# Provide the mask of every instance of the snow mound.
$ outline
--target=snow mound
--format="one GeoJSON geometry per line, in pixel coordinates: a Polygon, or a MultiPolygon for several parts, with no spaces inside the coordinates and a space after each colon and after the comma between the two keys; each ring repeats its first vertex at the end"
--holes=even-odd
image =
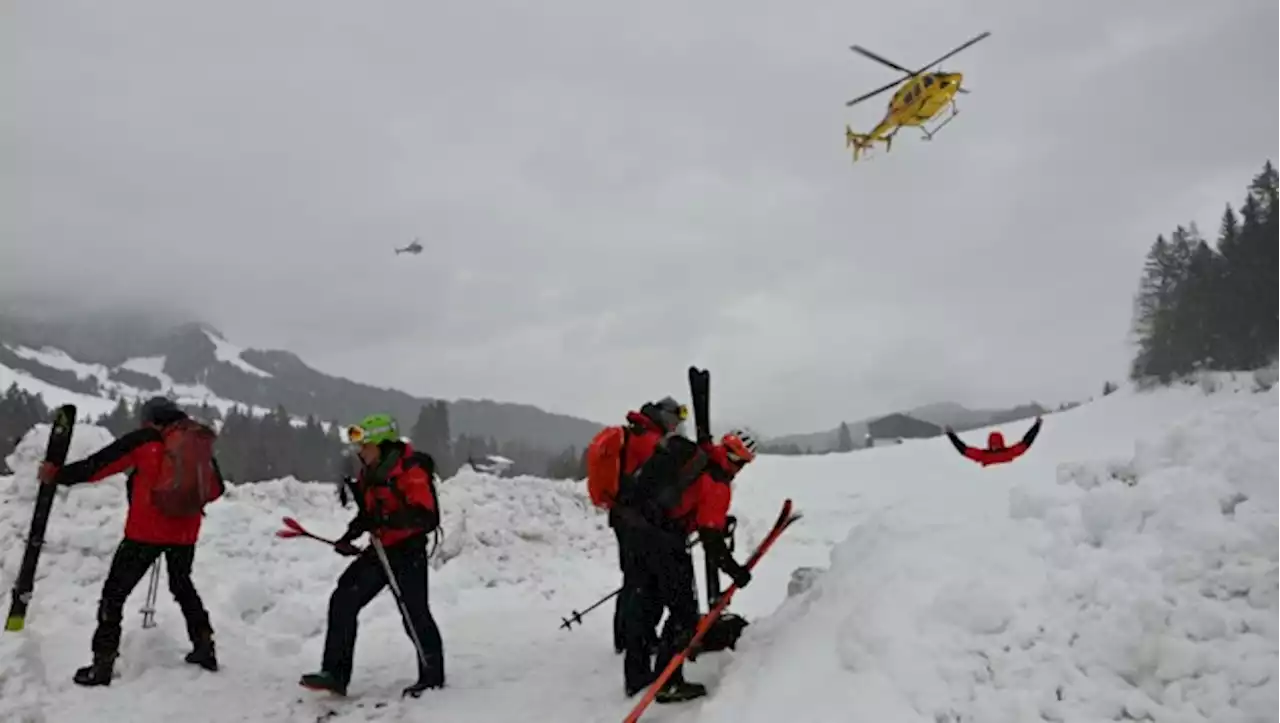
{"type": "MultiPolygon", "coordinates": [[[[1233,389],[1220,378],[1210,390],[1161,391],[1108,402],[1114,410],[1148,414],[1204,391],[1197,410],[1152,426],[1160,431],[1138,440],[1131,454],[1047,466],[1040,462],[1047,448],[1086,439],[1073,422],[1093,421],[1100,410],[1067,413],[1048,421],[1040,455],[985,476],[966,502],[954,479],[931,494],[876,506],[831,553],[830,569],[795,587],[777,615],[753,625],[741,643],[745,653],[726,671],[720,688],[701,710],[697,721],[761,722],[797,716],[810,723],[856,720],[947,723],[1026,723],[1030,721],[1120,721],[1241,723],[1277,720],[1277,478],[1277,395],[1244,379],[1233,389]],[[1008,477],[1003,516],[995,492],[1008,477]]],[[[956,475],[978,473],[956,465],[956,475]]]]}
{"type": "MultiPolygon", "coordinates": [[[[318,665],[330,592],[348,561],[314,540],[275,538],[282,516],[293,516],[316,534],[332,538],[342,534],[355,509],[341,507],[334,483],[304,483],[292,478],[231,486],[224,498],[208,506],[193,577],[213,620],[226,670],[204,678],[180,661],[188,646],[182,618],[162,583],[155,630],[143,630],[137,624],[147,585],[144,579],[127,603],[117,683],[93,699],[72,695],[71,671],[87,662],[98,597],[114,550],[121,537],[126,509],[123,474],[99,483],[59,489],[53,507],[24,634],[0,634],[0,719],[46,723],[57,719],[136,720],[138,688],[128,694],[134,680],[148,689],[147,720],[178,714],[193,700],[213,700],[230,684],[267,721],[282,704],[294,702],[297,675],[318,665]],[[169,694],[149,692],[177,683],[169,694]]],[[[457,634],[447,621],[454,615],[475,615],[488,608],[536,610],[563,606],[559,593],[577,601],[599,595],[602,575],[616,577],[616,553],[603,517],[591,507],[579,485],[529,477],[501,478],[466,472],[439,484],[444,538],[433,560],[432,605],[449,641],[457,634]]],[[[42,424],[26,435],[8,461],[16,475],[0,478],[0,590],[10,590],[20,564],[37,485],[33,476],[43,454],[50,426],[42,424]]],[[[415,667],[392,597],[382,594],[363,612],[356,683],[367,687],[373,679],[404,686],[415,667]]],[[[76,425],[69,460],[80,459],[113,440],[108,431],[92,424],[76,425]]],[[[560,618],[546,609],[540,615],[547,638],[560,618]]],[[[287,711],[283,719],[314,720],[318,713],[296,716],[287,711]]],[[[466,671],[468,660],[463,654],[453,669],[466,671]]]]}
{"type": "MultiPolygon", "coordinates": [[[[1128,389],[1051,416],[1032,450],[1013,464],[983,469],[959,457],[945,439],[921,440],[844,455],[759,459],[734,481],[739,556],[756,545],[788,496],[805,515],[765,557],[731,607],[751,621],[736,650],[699,656],[686,675],[710,687],[705,701],[650,708],[645,721],[761,723],[792,720],[808,723],[1004,723],[1110,721],[1248,723],[1277,720],[1277,396],[1273,374],[1217,375],[1150,391],[1128,389]]],[[[319,664],[329,596],[346,561],[315,540],[274,538],[282,516],[294,516],[319,536],[336,537],[354,513],[340,506],[334,485],[287,479],[236,486],[208,510],[194,575],[217,631],[222,668],[212,676],[180,662],[188,644],[181,616],[162,586],[155,629],[138,625],[145,583],[127,604],[118,680],[110,688],[85,691],[69,682],[73,669],[86,663],[97,598],[125,516],[122,478],[58,491],[26,632],[0,635],[0,721],[251,721],[455,720],[617,722],[635,702],[622,696],[621,661],[610,646],[611,603],[569,631],[559,629],[562,617],[599,599],[618,586],[617,553],[603,515],[588,504],[581,484],[467,471],[440,483],[444,535],[430,574],[431,605],[443,633],[450,687],[413,702],[398,699],[416,669],[393,599],[383,593],[361,613],[352,692],[361,699],[340,704],[297,690],[297,675],[319,664]]],[[[18,474],[0,480],[0,591],[9,589],[21,556],[47,425],[30,433],[9,461],[18,474]]],[[[105,430],[77,425],[72,460],[110,441],[105,430]]]]}

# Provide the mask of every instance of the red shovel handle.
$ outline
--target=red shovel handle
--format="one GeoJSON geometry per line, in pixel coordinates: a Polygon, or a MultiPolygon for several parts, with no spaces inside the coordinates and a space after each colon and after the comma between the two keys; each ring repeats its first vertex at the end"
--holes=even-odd
{"type": "Polygon", "coordinates": [[[332,545],[337,543],[331,540],[317,536],[308,531],[295,519],[291,517],[284,517],[282,521],[285,527],[275,533],[277,537],[286,539],[300,537],[306,537],[332,545]]]}

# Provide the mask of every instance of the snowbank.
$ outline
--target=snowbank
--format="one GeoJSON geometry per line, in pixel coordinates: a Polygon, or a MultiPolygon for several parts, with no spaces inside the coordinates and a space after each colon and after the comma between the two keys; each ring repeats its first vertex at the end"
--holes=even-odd
{"type": "MultiPolygon", "coordinates": [[[[136,680],[153,688],[168,679],[214,686],[202,693],[198,684],[191,695],[211,697],[240,668],[237,688],[259,686],[256,695],[276,698],[271,705],[294,702],[297,675],[318,665],[329,594],[346,561],[315,540],[274,538],[283,516],[293,516],[321,536],[338,537],[355,511],[341,507],[334,486],[287,479],[231,487],[225,498],[208,507],[193,576],[213,619],[227,671],[202,679],[180,661],[188,645],[180,614],[162,585],[155,630],[141,630],[137,622],[147,586],[144,579],[127,604],[118,680],[107,694],[81,698],[69,680],[74,668],[87,663],[97,600],[115,547],[121,537],[126,508],[123,475],[57,492],[25,633],[0,635],[0,720],[43,722],[87,715],[94,720],[160,720],[162,712],[180,715],[182,696],[160,696],[140,719],[133,696],[106,697],[136,680]],[[269,664],[265,689],[261,667],[269,664]]],[[[530,477],[502,478],[467,471],[440,484],[444,534],[431,580],[432,603],[448,640],[458,633],[446,623],[453,609],[472,615],[491,609],[537,611],[558,594],[579,601],[601,595],[601,577],[616,576],[611,534],[578,485],[530,477]]],[[[33,477],[47,441],[48,425],[40,425],[26,436],[7,461],[16,475],[0,478],[0,583],[6,605],[21,559],[37,485],[33,477]]],[[[392,598],[383,594],[364,612],[356,682],[370,683],[370,665],[391,683],[405,684],[414,670],[412,649],[404,637],[392,598]]],[[[113,440],[108,431],[95,425],[77,424],[68,460],[80,459],[113,440]]],[[[539,620],[549,638],[564,609],[539,620]]]]}
{"type": "Polygon", "coordinates": [[[1134,452],[1081,463],[1044,464],[1033,455],[990,476],[955,466],[957,473],[991,486],[957,494],[957,479],[946,487],[927,481],[890,504],[878,504],[831,554],[830,569],[784,604],[778,616],[751,627],[743,642],[746,652],[726,670],[721,689],[702,709],[699,721],[769,722],[786,716],[816,723],[856,720],[950,723],[1146,720],[1158,723],[1248,723],[1277,720],[1277,392],[1253,393],[1251,378],[1233,386],[1222,379],[1215,387],[1124,395],[1100,409],[1083,408],[1047,419],[1044,442],[1064,434],[1099,445],[1126,431],[1111,425],[1088,428],[1105,410],[1148,417],[1134,452]],[[1183,405],[1187,414],[1157,418],[1152,412],[1183,405]]]}
{"type": "MultiPolygon", "coordinates": [[[[945,440],[923,440],[853,453],[758,460],[734,483],[740,554],[757,543],[788,496],[805,516],[782,537],[732,604],[752,622],[735,651],[703,655],[687,672],[712,692],[704,701],[650,709],[643,720],[658,723],[848,723],[1005,723],[1118,721],[1248,723],[1277,720],[1277,391],[1249,374],[1205,376],[1200,382],[1142,393],[1127,389],[1066,412],[1048,416],[1032,451],[1013,464],[983,469],[959,457],[945,440]]],[[[297,688],[297,676],[319,663],[328,597],[346,561],[315,541],[274,539],[282,515],[294,516],[320,535],[339,535],[353,512],[340,506],[333,486],[288,479],[236,487],[209,509],[194,575],[217,630],[222,669],[214,676],[181,664],[187,645],[180,613],[162,589],[154,630],[140,629],[141,586],[127,606],[119,679],[109,689],[81,690],[69,681],[73,669],[86,663],[97,597],[125,516],[121,478],[58,492],[26,633],[0,635],[0,719],[46,723],[251,720],[264,722],[390,720],[618,722],[633,704],[622,695],[621,661],[610,648],[610,603],[570,631],[558,630],[561,617],[590,604],[619,584],[612,536],[578,484],[527,477],[504,479],[468,470],[440,485],[446,533],[431,574],[431,601],[445,641],[449,686],[418,701],[400,702],[397,695],[416,670],[393,600],[384,594],[363,611],[351,691],[365,700],[388,702],[385,708],[337,707],[297,688]]],[[[18,474],[0,480],[0,590],[7,591],[17,570],[35,491],[33,472],[44,446],[45,426],[29,435],[8,463],[18,474]]],[[[110,440],[105,430],[78,424],[70,456],[76,458],[110,440]]]]}

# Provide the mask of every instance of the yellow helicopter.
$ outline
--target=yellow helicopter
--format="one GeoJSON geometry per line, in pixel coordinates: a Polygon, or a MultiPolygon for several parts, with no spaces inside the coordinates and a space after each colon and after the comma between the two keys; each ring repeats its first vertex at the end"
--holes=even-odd
{"type": "Polygon", "coordinates": [[[974,37],[938,59],[913,72],[858,45],[851,46],[851,50],[905,74],[904,78],[896,80],[846,103],[849,107],[903,84],[891,97],[885,117],[868,134],[856,133],[846,124],[846,146],[853,149],[853,160],[857,161],[863,151],[870,150],[876,141],[884,142],[886,153],[890,149],[893,137],[903,126],[919,127],[928,141],[959,112],[954,101],[955,93],[968,93],[961,85],[964,74],[939,71],[925,74],[925,70],[936,65],[989,36],[989,30],[974,37]],[[925,125],[949,106],[952,112],[941,122],[931,129],[925,125]]]}

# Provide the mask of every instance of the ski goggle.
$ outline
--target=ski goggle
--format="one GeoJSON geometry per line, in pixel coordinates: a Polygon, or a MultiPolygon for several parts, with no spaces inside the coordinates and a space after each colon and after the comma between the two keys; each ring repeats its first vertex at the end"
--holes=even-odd
{"type": "Polygon", "coordinates": [[[374,440],[388,434],[393,434],[396,430],[391,426],[384,426],[368,429],[356,424],[346,427],[346,436],[349,443],[355,445],[361,445],[366,443],[370,443],[374,440]]]}

